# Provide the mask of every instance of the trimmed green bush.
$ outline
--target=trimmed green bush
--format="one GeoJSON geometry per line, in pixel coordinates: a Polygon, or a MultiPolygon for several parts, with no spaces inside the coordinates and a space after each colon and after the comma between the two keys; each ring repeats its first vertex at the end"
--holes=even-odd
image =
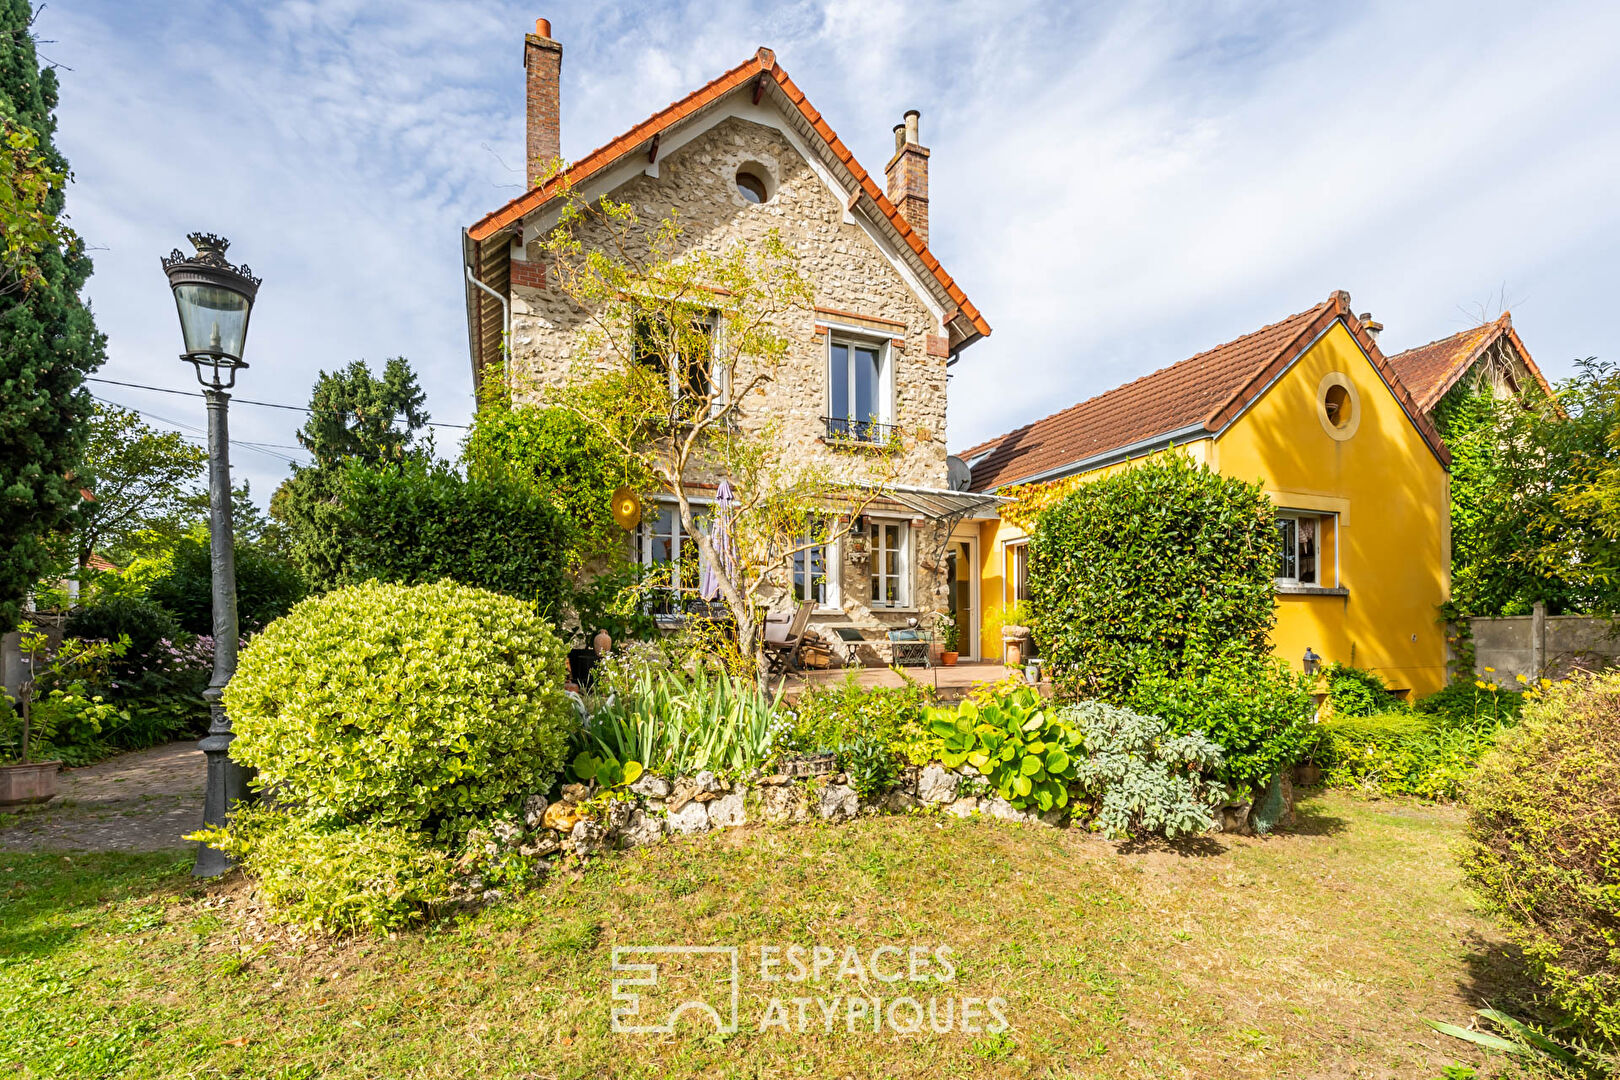
{"type": "Polygon", "coordinates": [[[1157,672],[1177,674],[1201,658],[1235,650],[1264,655],[1275,616],[1274,580],[1277,556],[1273,508],[1260,487],[1214,473],[1173,451],[1077,487],[1040,513],[1030,543],[1029,580],[1035,637],[1061,694],[1123,703],[1140,675],[1157,672]]]}
{"type": "Polygon", "coordinates": [[[1217,776],[1225,783],[1237,789],[1265,787],[1275,775],[1302,759],[1315,743],[1314,706],[1308,681],[1279,660],[1237,654],[1184,670],[1180,674],[1150,673],[1138,679],[1127,699],[1130,707],[1141,713],[1162,718],[1172,734],[1202,733],[1223,749],[1217,776]]]}
{"type": "Polygon", "coordinates": [[[372,932],[382,933],[405,928],[452,901],[453,859],[414,830],[372,822],[337,826],[314,823],[279,810],[260,807],[239,807],[233,812],[229,830],[209,829],[194,835],[236,859],[257,881],[263,899],[285,921],[334,933],[372,932]]]}
{"type": "Polygon", "coordinates": [[[1620,782],[1620,673],[1581,677],[1526,705],[1520,727],[1505,732],[1465,786],[1469,812],[1462,863],[1465,873],[1520,946],[1554,1007],[1565,1013],[1581,1033],[1612,1045],[1620,1042],[1620,782]]]}
{"type": "Polygon", "coordinates": [[[139,674],[180,635],[180,628],[173,614],[157,603],[137,597],[114,594],[100,597],[91,603],[72,611],[66,623],[66,635],[80,639],[118,642],[122,636],[128,638],[127,649],[108,663],[113,675],[139,674]]]}
{"type": "Polygon", "coordinates": [[[525,602],[446,581],[427,585],[361,584],[302,602],[249,643],[225,695],[235,734],[231,757],[257,770],[259,787],[274,791],[278,806],[329,826],[377,824],[425,830],[443,839],[459,836],[476,821],[515,804],[524,794],[547,789],[561,764],[577,719],[564,687],[564,648],[546,622],[525,602]]]}

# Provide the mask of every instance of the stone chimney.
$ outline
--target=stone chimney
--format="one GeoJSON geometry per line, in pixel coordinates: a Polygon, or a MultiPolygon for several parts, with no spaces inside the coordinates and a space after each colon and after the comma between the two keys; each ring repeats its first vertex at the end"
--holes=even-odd
{"type": "Polygon", "coordinates": [[[919,111],[910,109],[904,115],[904,123],[895,126],[895,152],[886,168],[887,196],[926,246],[929,238],[928,160],[931,152],[921,145],[919,139],[919,111]]]}
{"type": "Polygon", "coordinates": [[[524,62],[526,73],[526,173],[529,186],[533,187],[560,155],[560,115],[559,110],[562,45],[551,38],[551,27],[548,19],[537,19],[534,33],[526,35],[524,62]]]}
{"type": "Polygon", "coordinates": [[[1370,312],[1360,313],[1359,321],[1370,338],[1376,343],[1380,332],[1384,327],[1382,323],[1374,320],[1370,312]]]}

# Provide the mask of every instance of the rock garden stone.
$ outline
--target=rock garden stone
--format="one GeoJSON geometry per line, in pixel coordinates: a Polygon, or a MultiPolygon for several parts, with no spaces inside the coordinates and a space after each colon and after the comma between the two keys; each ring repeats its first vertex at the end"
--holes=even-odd
{"type": "Polygon", "coordinates": [[[606,826],[609,832],[618,832],[625,827],[636,808],[636,804],[629,800],[621,800],[617,799],[609,804],[606,817],[606,826]]]}
{"type": "Polygon", "coordinates": [[[853,788],[846,785],[830,784],[821,790],[818,796],[817,810],[820,817],[830,822],[839,822],[851,820],[857,813],[859,806],[857,794],[853,788]]]}
{"type": "Polygon", "coordinates": [[[693,779],[696,790],[700,793],[720,794],[728,790],[729,786],[714,773],[708,770],[702,770],[693,779]]]}
{"type": "Polygon", "coordinates": [[[565,802],[574,803],[585,801],[589,796],[589,789],[585,784],[572,783],[563,785],[562,792],[562,797],[565,802]]]}
{"type": "Polygon", "coordinates": [[[645,773],[629,787],[630,792],[644,798],[667,799],[673,791],[673,786],[670,781],[662,777],[649,773],[645,773]]]}
{"type": "Polygon", "coordinates": [[[741,790],[735,790],[718,798],[708,805],[709,819],[712,827],[734,827],[746,824],[745,793],[741,790]]]}
{"type": "Polygon", "coordinates": [[[982,801],[980,811],[998,819],[1019,822],[1035,821],[1036,815],[1017,809],[1007,800],[998,796],[993,796],[982,801]]]}
{"type": "Polygon", "coordinates": [[[961,781],[961,776],[937,764],[930,764],[921,771],[918,780],[918,796],[922,802],[943,804],[952,802],[956,800],[961,781]]]}
{"type": "Polygon", "coordinates": [[[642,847],[658,842],[664,837],[665,823],[662,817],[638,809],[633,811],[628,822],[620,834],[628,847],[642,847]]]}
{"type": "Polygon", "coordinates": [[[795,785],[786,785],[765,787],[761,791],[761,813],[765,820],[772,823],[800,822],[807,819],[808,811],[803,795],[803,789],[795,785]]]}
{"type": "Polygon", "coordinates": [[[587,856],[596,854],[610,846],[608,831],[604,823],[587,818],[581,818],[574,825],[569,835],[568,848],[578,856],[587,856]]]}
{"type": "Polygon", "coordinates": [[[520,847],[519,854],[529,858],[543,858],[554,854],[560,850],[561,844],[555,833],[543,832],[536,837],[533,843],[520,847]]]}
{"type": "Polygon", "coordinates": [[[903,790],[897,790],[889,793],[885,796],[881,805],[883,810],[890,813],[903,814],[918,808],[921,804],[918,798],[903,790]]]}
{"type": "Polygon", "coordinates": [[[525,823],[531,830],[542,827],[545,812],[550,804],[544,795],[534,795],[526,799],[523,808],[523,815],[525,823]]]}
{"type": "Polygon", "coordinates": [[[789,783],[791,778],[783,773],[777,773],[762,778],[758,781],[761,786],[779,786],[789,783]]]}
{"type": "Polygon", "coordinates": [[[570,832],[575,824],[582,816],[575,804],[564,802],[549,805],[543,815],[542,823],[545,828],[565,833],[570,832]]]}
{"type": "Polygon", "coordinates": [[[709,816],[706,804],[694,801],[688,801],[678,809],[672,809],[668,816],[668,825],[671,832],[683,834],[705,831],[709,828],[709,816]]]}
{"type": "Polygon", "coordinates": [[[946,807],[945,812],[964,818],[972,816],[979,808],[979,800],[974,797],[965,797],[956,800],[946,807]]]}

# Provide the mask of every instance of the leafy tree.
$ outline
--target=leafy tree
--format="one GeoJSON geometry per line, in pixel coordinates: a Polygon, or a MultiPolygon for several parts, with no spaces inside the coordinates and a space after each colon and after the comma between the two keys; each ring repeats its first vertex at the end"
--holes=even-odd
{"type": "Polygon", "coordinates": [[[1553,612],[1620,612],[1620,367],[1590,359],[1578,362],[1576,375],[1558,384],[1551,398],[1532,387],[1519,398],[1501,398],[1483,385],[1465,384],[1451,391],[1435,412],[1436,423],[1452,452],[1453,611],[1460,616],[1523,614],[1540,600],[1553,612]]]}
{"type": "Polygon", "coordinates": [[[199,486],[208,457],[205,450],[190,443],[178,432],[160,432],[146,424],[135,411],[99,403],[95,409],[83,464],[83,479],[91,495],[81,507],[75,553],[78,566],[86,567],[93,552],[125,550],[139,532],[164,537],[178,536],[187,521],[207,509],[207,494],[199,486]]]}
{"type": "MultiPolygon", "coordinates": [[[[174,614],[181,629],[197,635],[212,635],[213,627],[211,543],[207,524],[200,524],[173,540],[162,569],[146,584],[146,596],[174,614]]],[[[291,561],[239,534],[234,551],[239,625],[244,634],[255,633],[282,616],[309,591],[305,578],[291,561]]]]}
{"type": "Polygon", "coordinates": [[[297,434],[300,443],[315,456],[314,466],[294,468],[293,475],[274,492],[269,506],[273,527],[269,535],[317,588],[329,588],[344,575],[344,541],[340,519],[344,469],[351,460],[369,465],[398,464],[431,456],[431,440],[417,441],[416,432],[426,425],[425,397],[406,358],[388,359],[381,378],[374,377],[365,363],[358,360],[342,371],[320,373],[310,397],[311,417],[297,434]]]}
{"type": "Polygon", "coordinates": [[[848,535],[855,521],[893,480],[903,434],[860,457],[850,471],[838,476],[802,455],[785,452],[777,419],[750,410],[756,390],[762,393],[789,354],[791,340],[779,325],[784,317],[810,309],[814,294],[790,247],[774,229],[760,242],[712,251],[688,240],[675,217],[645,224],[632,206],[606,199],[589,202],[568,191],[558,223],[543,241],[559,287],[581,319],[566,383],[533,388],[543,403],[573,413],[676,504],[683,532],[694,539],[737,626],[739,645],[763,679],[767,670],[761,614],[766,598],[787,587],[793,557],[814,545],[832,543],[848,535]],[[729,523],[735,559],[721,560],[707,528],[699,528],[693,498],[711,492],[720,479],[729,480],[736,498],[729,523]]]}
{"type": "Polygon", "coordinates": [[[104,341],[79,293],[92,269],[81,240],[63,227],[67,162],[54,145],[57,82],[54,70],[40,70],[31,33],[32,10],[29,0],[0,0],[0,151],[6,183],[0,198],[0,231],[5,260],[0,291],[0,625],[11,626],[30,587],[57,562],[57,538],[72,526],[82,482],[75,476],[87,437],[91,402],[82,380],[104,360],[104,341]]]}
{"type": "Polygon", "coordinates": [[[1172,451],[1104,477],[1080,484],[1040,513],[1030,542],[1029,573],[1033,628],[1060,688],[1070,694],[1126,703],[1135,681],[1150,673],[1178,674],[1241,654],[1256,658],[1268,655],[1267,636],[1275,620],[1274,578],[1277,558],[1274,508],[1258,485],[1219,475],[1172,451]]]}
{"type": "Polygon", "coordinates": [[[563,514],[571,529],[568,560],[575,571],[594,560],[623,554],[625,534],[611,514],[611,496],[623,484],[647,492],[654,485],[643,467],[571,410],[509,404],[498,399],[482,405],[463,448],[463,461],[472,479],[496,479],[507,476],[532,482],[563,514]]]}
{"type": "Polygon", "coordinates": [[[375,377],[363,361],[355,361],[345,369],[319,375],[309,403],[313,414],[297,434],[299,442],[314,455],[317,465],[324,466],[350,458],[371,464],[398,460],[430,450],[416,441],[415,433],[427,424],[429,417],[424,408],[426,398],[408,361],[399,356],[386,361],[381,378],[375,377]]]}

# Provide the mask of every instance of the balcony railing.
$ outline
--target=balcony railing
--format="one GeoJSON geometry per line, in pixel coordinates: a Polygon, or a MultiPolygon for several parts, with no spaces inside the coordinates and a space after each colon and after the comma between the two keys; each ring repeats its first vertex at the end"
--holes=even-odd
{"type": "Polygon", "coordinates": [[[844,417],[823,417],[826,427],[826,439],[830,442],[838,442],[872,444],[880,444],[888,442],[896,435],[897,425],[881,423],[875,420],[866,420],[844,417]]]}

